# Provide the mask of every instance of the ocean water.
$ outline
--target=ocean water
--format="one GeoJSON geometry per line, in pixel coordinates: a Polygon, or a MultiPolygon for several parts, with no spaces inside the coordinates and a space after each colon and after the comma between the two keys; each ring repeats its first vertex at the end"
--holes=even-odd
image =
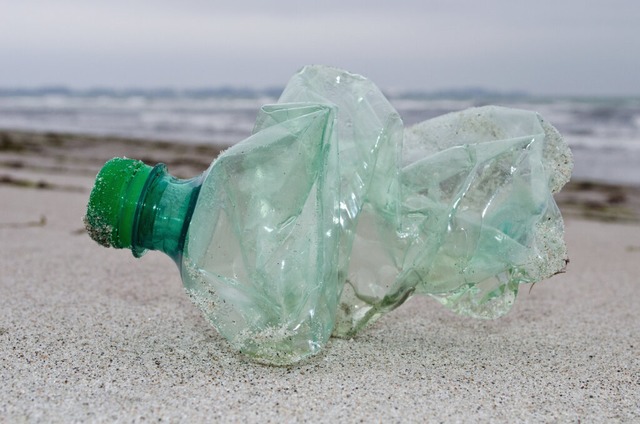
{"type": "MultiPolygon", "coordinates": [[[[251,133],[257,112],[262,105],[276,102],[279,90],[197,90],[178,92],[169,90],[155,91],[133,90],[124,91],[100,90],[77,92],[64,89],[42,89],[38,90],[0,90],[0,129],[29,130],[48,132],[63,132],[108,135],[189,143],[209,143],[223,148],[242,140],[251,133]]],[[[522,95],[503,96],[483,93],[461,91],[442,94],[406,93],[388,94],[389,100],[399,112],[407,126],[442,114],[475,106],[494,104],[537,111],[560,130],[573,150],[575,162],[574,179],[634,185],[640,185],[640,98],[539,98],[522,95]]]]}

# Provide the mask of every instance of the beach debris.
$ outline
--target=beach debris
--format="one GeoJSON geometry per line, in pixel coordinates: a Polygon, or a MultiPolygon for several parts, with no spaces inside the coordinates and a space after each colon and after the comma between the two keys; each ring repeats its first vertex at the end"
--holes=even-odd
{"type": "Polygon", "coordinates": [[[555,198],[562,210],[564,216],[595,220],[603,222],[634,223],[640,222],[640,191],[638,187],[592,182],[577,182],[571,181],[555,198]]]}
{"type": "Polygon", "coordinates": [[[71,192],[82,192],[86,191],[84,187],[69,185],[57,184],[44,180],[39,180],[35,181],[23,178],[15,177],[11,175],[0,175],[0,185],[8,185],[23,188],[30,188],[42,190],[55,190],[71,192]]]}
{"type": "Polygon", "coordinates": [[[165,165],[148,166],[137,160],[116,158],[108,162],[99,173],[89,201],[86,222],[88,233],[102,245],[131,249],[136,257],[150,250],[162,250],[177,262],[188,295],[233,347],[260,362],[279,365],[291,364],[321,351],[330,336],[350,337],[415,294],[429,295],[456,313],[479,318],[496,318],[510,310],[521,283],[535,283],[564,270],[568,258],[563,236],[563,220],[552,196],[570,179],[572,155],[559,133],[535,112],[489,106],[452,113],[404,129],[401,118],[377,87],[363,76],[324,66],[308,66],[293,76],[277,103],[261,108],[252,136],[223,152],[202,175],[190,180],[178,180],[167,173],[165,165]]]}
{"type": "Polygon", "coordinates": [[[45,215],[41,215],[39,220],[35,220],[20,222],[0,222],[0,228],[21,228],[40,227],[44,227],[47,223],[47,219],[45,215]]]}

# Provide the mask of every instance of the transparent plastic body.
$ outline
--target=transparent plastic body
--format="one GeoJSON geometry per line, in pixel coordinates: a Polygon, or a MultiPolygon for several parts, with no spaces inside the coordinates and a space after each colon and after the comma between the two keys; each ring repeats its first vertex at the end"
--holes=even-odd
{"type": "Polygon", "coordinates": [[[552,196],[569,178],[572,157],[558,133],[535,113],[495,107],[473,109],[424,122],[404,132],[400,118],[379,90],[365,78],[332,68],[307,67],[290,81],[278,104],[262,108],[252,137],[224,153],[212,166],[200,192],[188,236],[183,264],[183,280],[192,299],[233,346],[263,362],[287,364],[318,352],[331,335],[351,337],[363,327],[417,293],[431,295],[452,310],[475,317],[494,318],[507,312],[513,303],[519,284],[539,281],[563,269],[566,262],[562,220],[552,196]]]}
{"type": "Polygon", "coordinates": [[[453,113],[404,129],[400,117],[376,86],[364,77],[333,68],[314,66],[305,68],[292,78],[277,104],[262,107],[252,136],[221,154],[203,175],[188,181],[175,180],[158,167],[152,171],[138,206],[132,249],[137,256],[147,249],[163,250],[177,261],[186,291],[205,316],[236,349],[261,362],[280,365],[291,364],[319,352],[332,335],[350,337],[415,294],[430,295],[455,312],[479,318],[495,318],[507,312],[515,300],[519,284],[537,282],[564,269],[567,259],[562,218],[552,196],[568,181],[573,166],[570,151],[556,130],[533,112],[490,106],[453,113]]]}
{"type": "Polygon", "coordinates": [[[334,324],[335,310],[340,291],[336,266],[339,230],[334,221],[338,211],[338,175],[330,167],[335,166],[336,154],[328,141],[335,110],[323,105],[271,106],[263,110],[264,125],[251,139],[226,151],[211,167],[201,189],[188,234],[182,267],[182,276],[187,292],[217,329],[237,349],[260,361],[277,364],[291,363],[318,352],[330,336],[334,324]]]}

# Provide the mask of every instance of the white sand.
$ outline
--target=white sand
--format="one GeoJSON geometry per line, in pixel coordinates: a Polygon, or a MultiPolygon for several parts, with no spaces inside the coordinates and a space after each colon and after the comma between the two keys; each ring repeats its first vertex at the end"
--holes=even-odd
{"type": "Polygon", "coordinates": [[[160,253],[153,252],[138,261],[128,252],[101,248],[80,231],[88,193],[14,188],[3,184],[0,193],[0,421],[111,421],[115,420],[224,421],[386,421],[561,421],[565,422],[640,421],[640,226],[570,220],[566,225],[571,261],[567,273],[523,290],[513,311],[501,320],[489,322],[458,318],[427,298],[415,298],[378,322],[354,340],[333,340],[324,354],[292,368],[274,368],[251,363],[232,351],[184,295],[176,266],[160,253]],[[20,226],[43,216],[47,216],[45,226],[20,226]]]}

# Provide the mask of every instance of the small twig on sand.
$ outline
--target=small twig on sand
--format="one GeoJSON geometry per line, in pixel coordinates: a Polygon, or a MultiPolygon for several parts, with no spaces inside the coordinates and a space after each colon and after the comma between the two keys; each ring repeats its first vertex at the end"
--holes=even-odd
{"type": "Polygon", "coordinates": [[[38,221],[17,222],[11,223],[0,223],[0,228],[19,228],[40,227],[44,227],[47,222],[46,216],[42,215],[38,221]]]}

